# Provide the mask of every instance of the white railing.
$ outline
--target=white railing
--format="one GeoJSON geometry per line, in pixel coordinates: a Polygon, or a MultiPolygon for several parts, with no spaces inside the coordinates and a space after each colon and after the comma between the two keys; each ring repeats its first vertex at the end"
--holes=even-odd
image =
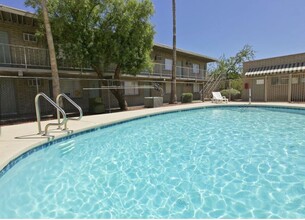
{"type": "Polygon", "coordinates": [[[16,45],[4,44],[0,43],[0,64],[5,65],[18,66],[22,66],[26,68],[30,66],[41,67],[48,67],[50,66],[48,54],[48,49],[29,47],[18,46],[16,45]]]}
{"type": "MultiPolygon", "coordinates": [[[[35,68],[49,69],[50,67],[49,53],[48,49],[22,46],[16,45],[6,44],[0,43],[0,66],[12,67],[35,68]]],[[[195,68],[176,66],[176,78],[191,79],[206,79],[208,74],[205,69],[193,69],[195,68]]],[[[142,71],[137,75],[146,77],[157,78],[171,78],[172,74],[171,66],[170,68],[164,64],[154,63],[152,70],[148,71],[142,71]]],[[[86,67],[78,67],[71,62],[64,59],[58,59],[57,61],[59,69],[73,69],[78,70],[82,69],[89,70],[93,69],[86,67]]],[[[106,71],[112,73],[116,69],[111,65],[106,71]]]]}
{"type": "MultiPolygon", "coordinates": [[[[176,66],[176,76],[179,80],[179,78],[188,79],[205,79],[207,76],[207,71],[202,69],[195,69],[187,67],[176,66]]],[[[172,69],[165,65],[166,64],[154,63],[152,71],[143,71],[138,75],[148,76],[154,78],[158,77],[163,78],[171,78],[172,74],[172,69]]]]}
{"type": "MultiPolygon", "coordinates": [[[[30,68],[35,68],[50,69],[50,64],[49,53],[48,49],[43,48],[29,47],[21,46],[17,45],[7,44],[0,43],[0,65],[10,67],[22,67],[27,69],[30,68]]],[[[57,61],[59,69],[89,69],[85,68],[77,67],[70,62],[66,60],[62,59],[58,59],[57,61]]]]}

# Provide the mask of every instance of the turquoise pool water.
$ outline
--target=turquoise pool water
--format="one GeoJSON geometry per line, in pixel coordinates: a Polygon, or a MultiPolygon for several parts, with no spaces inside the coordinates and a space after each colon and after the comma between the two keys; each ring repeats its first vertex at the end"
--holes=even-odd
{"type": "Polygon", "coordinates": [[[224,107],[226,108],[210,108],[166,114],[132,121],[101,129],[65,140],[38,151],[21,160],[0,178],[0,218],[158,218],[305,218],[305,111],[267,108],[224,107]]]}

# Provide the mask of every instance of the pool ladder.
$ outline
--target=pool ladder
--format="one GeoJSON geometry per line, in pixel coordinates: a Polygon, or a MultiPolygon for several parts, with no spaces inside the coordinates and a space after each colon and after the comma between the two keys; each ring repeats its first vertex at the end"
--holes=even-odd
{"type": "Polygon", "coordinates": [[[68,120],[79,120],[83,117],[83,112],[80,106],[78,105],[64,93],[59,94],[56,98],[56,103],[51,99],[44,93],[41,92],[36,95],[35,100],[35,107],[37,120],[38,126],[38,134],[43,134],[41,135],[47,136],[48,134],[48,130],[50,126],[58,126],[58,129],[61,129],[61,125],[65,127],[61,130],[68,130],[67,128],[67,124],[68,120]],[[41,118],[40,109],[39,98],[42,97],[49,102],[52,106],[56,108],[57,112],[57,118],[58,122],[56,123],[48,123],[45,127],[44,133],[43,131],[42,133],[41,124],[41,118]],[[60,98],[64,98],[68,101],[75,107],[78,109],[79,113],[79,117],[75,118],[68,118],[64,110],[59,106],[60,98]],[[59,120],[61,119],[60,112],[62,115],[62,121],[59,120]]]}

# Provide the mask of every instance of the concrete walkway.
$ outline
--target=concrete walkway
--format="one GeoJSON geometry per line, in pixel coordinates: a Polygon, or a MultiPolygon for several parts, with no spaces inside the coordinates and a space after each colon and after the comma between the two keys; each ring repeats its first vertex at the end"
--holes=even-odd
{"type": "MultiPolygon", "coordinates": [[[[37,135],[38,131],[37,124],[36,122],[31,122],[22,124],[3,126],[1,127],[0,144],[0,170],[2,170],[9,162],[23,153],[35,147],[50,141],[50,138],[39,135],[37,135]]],[[[120,122],[127,120],[145,116],[174,111],[198,108],[209,106],[234,105],[249,105],[245,102],[233,102],[226,104],[216,104],[209,102],[205,102],[201,103],[196,103],[180,105],[170,105],[165,107],[145,109],[130,111],[107,114],[84,116],[81,121],[68,121],[68,127],[75,133],[80,132],[88,129],[120,122]]],[[[252,103],[252,105],[258,105],[267,106],[265,105],[305,108],[305,104],[276,103],[252,103]]],[[[50,134],[56,138],[67,136],[67,132],[52,131],[51,127],[50,134]]],[[[57,121],[54,120],[42,121],[42,129],[48,123],[57,121]]]]}

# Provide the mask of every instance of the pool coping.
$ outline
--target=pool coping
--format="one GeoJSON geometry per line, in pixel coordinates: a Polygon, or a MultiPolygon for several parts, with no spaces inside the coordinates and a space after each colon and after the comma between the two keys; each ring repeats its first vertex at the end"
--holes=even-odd
{"type": "MultiPolygon", "coordinates": [[[[1,127],[0,146],[0,177],[19,161],[32,153],[41,149],[47,147],[56,142],[71,138],[100,128],[111,126],[129,121],[147,117],[180,111],[184,111],[209,107],[228,107],[232,106],[255,107],[269,107],[293,109],[300,109],[305,110],[305,103],[300,104],[296,103],[252,103],[250,106],[248,102],[230,102],[227,104],[217,104],[209,102],[204,102],[200,103],[194,103],[190,104],[169,106],[157,108],[145,109],[107,114],[84,116],[81,121],[69,121],[68,127],[73,128],[73,133],[69,134],[65,132],[52,134],[55,138],[51,140],[46,138],[44,140],[40,140],[39,136],[35,135],[37,132],[37,126],[36,122],[32,122],[15,125],[10,125],[1,127]],[[34,138],[27,138],[28,135],[32,135],[34,138]],[[16,137],[24,137],[24,139],[16,139],[16,137]]],[[[56,122],[54,120],[43,121],[43,125],[50,122],[56,122]]]]}

